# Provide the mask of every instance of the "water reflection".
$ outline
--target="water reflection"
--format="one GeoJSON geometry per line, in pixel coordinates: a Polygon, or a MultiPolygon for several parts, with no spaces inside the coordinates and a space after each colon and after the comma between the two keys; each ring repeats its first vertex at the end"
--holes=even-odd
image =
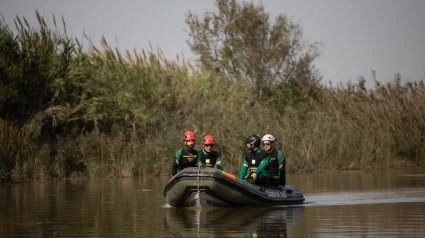
{"type": "Polygon", "coordinates": [[[425,208],[424,203],[390,203],[368,204],[344,205],[318,206],[311,206],[305,207],[305,214],[297,226],[303,228],[298,230],[298,237],[392,237],[424,237],[425,231],[425,208]]]}
{"type": "Polygon", "coordinates": [[[258,208],[198,208],[178,209],[165,206],[166,200],[163,195],[163,190],[170,177],[145,177],[129,179],[109,179],[69,180],[16,184],[0,184],[0,237],[180,237],[358,237],[425,237],[425,176],[416,174],[374,173],[355,172],[290,175],[288,178],[291,183],[299,185],[307,201],[301,206],[258,208]]]}
{"type": "Polygon", "coordinates": [[[306,196],[306,200],[309,201],[304,203],[305,206],[337,205],[344,205],[367,204],[394,203],[404,203],[408,202],[425,203],[425,188],[398,188],[396,189],[386,189],[366,191],[346,191],[340,192],[311,194],[306,196]]]}
{"type": "Polygon", "coordinates": [[[167,233],[180,238],[183,230],[185,233],[184,237],[194,237],[192,236],[203,237],[287,237],[287,227],[296,222],[302,215],[304,210],[304,206],[288,206],[286,207],[248,208],[228,208],[224,209],[220,208],[169,208],[164,223],[164,227],[167,233]]]}
{"type": "MultiPolygon", "coordinates": [[[[142,237],[151,237],[156,234],[158,229],[152,226],[153,221],[162,215],[163,208],[159,206],[158,201],[163,201],[160,188],[154,190],[152,179],[97,179],[95,180],[73,180],[53,181],[42,183],[13,184],[0,187],[0,236],[11,237],[33,236],[40,237],[88,237],[93,236],[100,237],[111,236],[122,237],[122,234],[131,234],[142,237]]],[[[158,227],[163,226],[159,222],[158,227]]]]}

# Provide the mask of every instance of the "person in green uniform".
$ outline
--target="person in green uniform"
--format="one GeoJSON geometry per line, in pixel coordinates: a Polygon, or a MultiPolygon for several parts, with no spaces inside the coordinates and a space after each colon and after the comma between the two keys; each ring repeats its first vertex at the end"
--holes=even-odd
{"type": "Polygon", "coordinates": [[[190,167],[196,167],[196,166],[198,159],[198,151],[194,149],[195,144],[196,140],[196,136],[194,132],[192,131],[186,131],[184,134],[183,141],[185,145],[185,147],[179,150],[175,153],[172,169],[172,176],[176,175],[179,172],[185,168],[190,167]]]}
{"type": "Polygon", "coordinates": [[[252,134],[247,137],[246,142],[246,146],[248,147],[249,151],[245,157],[242,164],[239,176],[240,179],[245,179],[249,176],[252,180],[247,180],[261,186],[265,186],[265,187],[269,186],[269,177],[270,177],[268,169],[269,167],[270,155],[265,151],[260,148],[261,139],[258,135],[252,134]]]}
{"type": "Polygon", "coordinates": [[[267,134],[262,137],[263,149],[270,154],[269,168],[270,180],[270,185],[278,188],[283,191],[286,183],[286,160],[283,152],[274,148],[274,145],[276,140],[274,136],[270,134],[267,134]]]}
{"type": "Polygon", "coordinates": [[[203,141],[202,143],[203,149],[199,151],[198,159],[198,163],[200,163],[206,166],[207,167],[215,167],[220,170],[223,170],[222,161],[221,157],[219,153],[213,149],[215,143],[214,138],[210,135],[206,135],[203,137],[203,141]]]}

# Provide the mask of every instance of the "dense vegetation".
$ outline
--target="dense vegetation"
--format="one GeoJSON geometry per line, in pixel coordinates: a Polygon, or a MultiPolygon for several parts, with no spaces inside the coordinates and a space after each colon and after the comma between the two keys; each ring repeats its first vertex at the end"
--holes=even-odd
{"type": "Polygon", "coordinates": [[[366,90],[364,78],[353,84],[329,86],[320,84],[317,78],[305,78],[301,73],[272,83],[260,97],[258,93],[258,82],[239,76],[236,80],[222,70],[194,67],[183,59],[170,61],[164,58],[160,50],[121,52],[111,48],[103,38],[101,49],[91,45],[88,51],[75,39],[66,35],[65,22],[63,33],[57,27],[50,29],[38,13],[39,27],[31,27],[25,19],[16,18],[16,36],[4,21],[0,21],[0,181],[22,181],[57,178],[156,175],[170,175],[172,158],[176,150],[182,147],[181,137],[186,129],[197,129],[197,135],[212,134],[217,142],[216,150],[221,152],[226,172],[237,173],[246,148],[244,142],[247,135],[273,133],[278,140],[278,147],[286,153],[288,172],[358,169],[392,169],[425,168],[425,89],[423,81],[415,82],[403,81],[397,73],[392,83],[384,84],[377,82],[375,88],[366,90]]]}
{"type": "Polygon", "coordinates": [[[186,22],[189,27],[189,38],[187,42],[192,50],[198,57],[198,65],[201,69],[218,71],[235,81],[241,80],[254,83],[258,89],[257,94],[261,97],[263,93],[268,94],[268,86],[290,80],[303,81],[314,84],[320,80],[320,74],[314,66],[313,62],[319,55],[321,43],[317,42],[311,43],[304,39],[302,27],[288,18],[285,14],[279,14],[272,23],[269,14],[265,12],[263,5],[257,5],[253,3],[239,2],[235,0],[216,0],[217,11],[207,11],[201,16],[189,12],[186,16],[186,22]]]}

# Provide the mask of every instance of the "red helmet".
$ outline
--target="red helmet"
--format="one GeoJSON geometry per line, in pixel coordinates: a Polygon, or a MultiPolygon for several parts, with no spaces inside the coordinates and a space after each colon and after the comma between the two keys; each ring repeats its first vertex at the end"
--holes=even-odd
{"type": "Polygon", "coordinates": [[[184,134],[183,141],[194,140],[196,140],[196,136],[194,132],[192,131],[186,131],[184,134]]]}
{"type": "Polygon", "coordinates": [[[203,138],[203,142],[201,143],[206,144],[210,144],[214,145],[214,138],[210,135],[205,135],[203,138]]]}

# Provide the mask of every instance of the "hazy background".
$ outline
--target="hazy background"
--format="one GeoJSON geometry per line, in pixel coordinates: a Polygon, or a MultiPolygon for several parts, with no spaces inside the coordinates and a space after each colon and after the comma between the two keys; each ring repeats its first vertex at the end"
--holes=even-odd
{"type": "MultiPolygon", "coordinates": [[[[390,81],[394,73],[399,72],[403,79],[418,81],[425,79],[425,1],[421,0],[320,0],[300,0],[294,1],[282,0],[253,1],[264,4],[267,13],[271,13],[271,20],[280,13],[285,13],[304,27],[306,40],[324,42],[324,47],[321,56],[315,63],[323,75],[323,83],[331,81],[334,85],[339,82],[356,81],[359,76],[365,76],[368,86],[374,86],[371,76],[371,70],[376,70],[377,80],[383,82],[390,81]]],[[[167,59],[174,59],[177,54],[184,54],[186,59],[194,59],[186,43],[188,37],[186,32],[185,15],[189,10],[202,15],[206,10],[215,10],[214,0],[123,0],[119,1],[105,0],[75,0],[71,1],[57,0],[0,0],[0,11],[8,24],[14,29],[13,21],[16,15],[27,19],[32,26],[38,26],[35,15],[35,9],[47,20],[47,24],[53,26],[53,13],[58,21],[63,16],[67,25],[67,34],[82,40],[84,32],[90,37],[95,45],[99,45],[102,34],[111,46],[116,46],[121,50],[129,49],[148,50],[150,40],[153,47],[160,46],[167,59]]],[[[87,41],[83,40],[83,44],[88,46],[87,41]]]]}

